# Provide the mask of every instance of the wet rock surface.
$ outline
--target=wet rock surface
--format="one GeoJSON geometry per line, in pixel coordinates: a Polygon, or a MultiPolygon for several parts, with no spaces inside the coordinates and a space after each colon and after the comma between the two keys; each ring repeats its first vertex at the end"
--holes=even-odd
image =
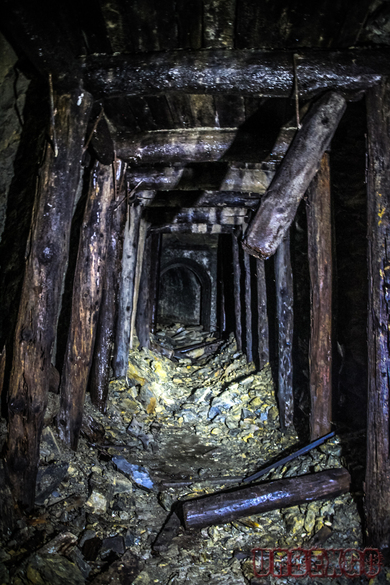
{"type": "MultiPolygon", "coordinates": [[[[298,443],[298,436],[281,434],[271,370],[268,365],[259,373],[238,350],[232,336],[215,354],[173,361],[145,349],[130,351],[127,379],[111,381],[106,413],[102,414],[86,399],[84,429],[77,454],[68,449],[59,439],[54,426],[46,426],[43,430],[35,514],[27,519],[19,519],[11,535],[3,532],[0,561],[0,583],[23,585],[36,583],[151,584],[255,584],[251,553],[253,547],[307,547],[316,546],[362,548],[362,531],[357,506],[351,494],[273,511],[202,529],[185,531],[178,516],[174,516],[179,502],[240,484],[243,478],[294,449],[298,443]],[[171,523],[171,534],[162,547],[154,545],[168,519],[171,523]]],[[[345,465],[340,437],[335,437],[316,449],[268,473],[261,481],[292,477],[345,465]]],[[[282,578],[276,582],[297,583],[295,579],[282,578]]],[[[275,579],[267,576],[260,583],[275,583],[275,579]]],[[[350,579],[341,577],[339,583],[351,583],[350,579]]],[[[326,585],[334,580],[320,579],[326,585]]],[[[302,583],[314,583],[308,577],[302,583]]]]}

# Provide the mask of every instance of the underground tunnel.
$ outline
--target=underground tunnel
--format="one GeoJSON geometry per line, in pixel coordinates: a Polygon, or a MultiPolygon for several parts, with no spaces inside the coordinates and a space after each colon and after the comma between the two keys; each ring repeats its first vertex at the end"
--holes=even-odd
{"type": "Polygon", "coordinates": [[[94,1],[55,3],[4,0],[0,20],[0,153],[2,164],[0,179],[0,585],[178,584],[388,583],[390,529],[388,252],[389,208],[389,13],[386,1],[320,3],[240,0],[94,1]]]}

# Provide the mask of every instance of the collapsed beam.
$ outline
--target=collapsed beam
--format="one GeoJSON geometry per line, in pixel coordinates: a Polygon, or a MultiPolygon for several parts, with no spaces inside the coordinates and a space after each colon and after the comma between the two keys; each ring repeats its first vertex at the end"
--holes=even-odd
{"type": "MultiPolygon", "coordinates": [[[[161,92],[178,91],[189,93],[225,93],[245,95],[261,94],[270,97],[291,97],[294,81],[292,52],[268,52],[256,50],[219,50],[157,52],[132,55],[90,55],[81,59],[86,89],[96,97],[122,95],[147,95],[161,92]]],[[[390,52],[386,50],[351,50],[349,51],[301,51],[297,60],[297,75],[300,95],[307,97],[317,95],[327,89],[352,92],[364,90],[379,83],[382,75],[390,74],[390,52]]]]}

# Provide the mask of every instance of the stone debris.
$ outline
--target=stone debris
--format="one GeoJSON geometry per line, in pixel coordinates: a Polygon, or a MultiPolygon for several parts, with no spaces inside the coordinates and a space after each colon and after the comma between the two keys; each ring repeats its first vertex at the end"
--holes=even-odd
{"type": "MultiPolygon", "coordinates": [[[[356,504],[350,495],[269,512],[196,531],[186,531],[175,520],[172,537],[160,547],[154,545],[166,521],[173,516],[177,502],[240,484],[242,479],[297,447],[298,436],[281,432],[270,365],[258,372],[238,350],[232,335],[215,354],[186,357],[174,362],[152,351],[135,349],[130,352],[126,380],[112,380],[105,415],[94,408],[87,395],[85,406],[86,425],[76,454],[59,440],[54,425],[43,430],[35,514],[26,520],[19,520],[12,534],[2,533],[0,564],[0,585],[6,585],[106,583],[223,585],[255,583],[250,550],[256,547],[306,547],[325,538],[327,547],[362,547],[361,524],[356,504]],[[72,546],[62,550],[50,545],[57,535],[73,534],[72,546]]],[[[262,481],[291,477],[346,465],[341,453],[341,438],[337,437],[262,477],[262,481]]],[[[188,335],[206,338],[199,328],[182,328],[176,325],[158,334],[166,343],[187,343],[188,335]]],[[[278,583],[297,583],[294,579],[281,579],[278,583]]],[[[322,585],[329,585],[334,581],[322,579],[322,585]]],[[[261,583],[275,583],[270,577],[261,583]]]]}

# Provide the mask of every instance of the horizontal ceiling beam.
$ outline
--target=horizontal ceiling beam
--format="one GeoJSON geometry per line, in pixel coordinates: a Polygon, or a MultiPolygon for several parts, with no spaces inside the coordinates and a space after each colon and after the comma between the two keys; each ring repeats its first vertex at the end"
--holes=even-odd
{"type": "Polygon", "coordinates": [[[127,169],[127,182],[132,188],[138,185],[144,190],[166,191],[177,190],[193,191],[198,190],[210,190],[248,192],[264,194],[274,176],[274,165],[259,164],[237,165],[230,165],[226,163],[213,163],[204,165],[199,164],[188,165],[138,167],[127,169]]]}
{"type": "Polygon", "coordinates": [[[150,223],[155,226],[162,225],[169,225],[193,223],[193,224],[226,225],[241,225],[247,222],[250,211],[246,208],[232,207],[191,207],[193,208],[171,209],[165,209],[147,208],[144,212],[144,218],[150,223]]]}
{"type": "MultiPolygon", "coordinates": [[[[256,50],[217,50],[156,52],[146,54],[116,55],[90,55],[81,59],[86,89],[96,97],[122,95],[145,95],[171,91],[190,93],[224,93],[248,95],[262,95],[272,97],[288,97],[292,96],[294,83],[293,62],[293,52],[268,52],[256,50]]],[[[390,50],[376,50],[320,51],[300,51],[296,58],[299,94],[306,97],[318,94],[327,89],[354,92],[366,89],[379,83],[381,76],[390,74],[390,50]]]]}
{"type": "Polygon", "coordinates": [[[157,193],[154,197],[149,209],[161,209],[197,207],[238,208],[257,209],[262,197],[257,193],[252,193],[228,191],[214,191],[207,190],[203,191],[162,191],[157,193]]]}

